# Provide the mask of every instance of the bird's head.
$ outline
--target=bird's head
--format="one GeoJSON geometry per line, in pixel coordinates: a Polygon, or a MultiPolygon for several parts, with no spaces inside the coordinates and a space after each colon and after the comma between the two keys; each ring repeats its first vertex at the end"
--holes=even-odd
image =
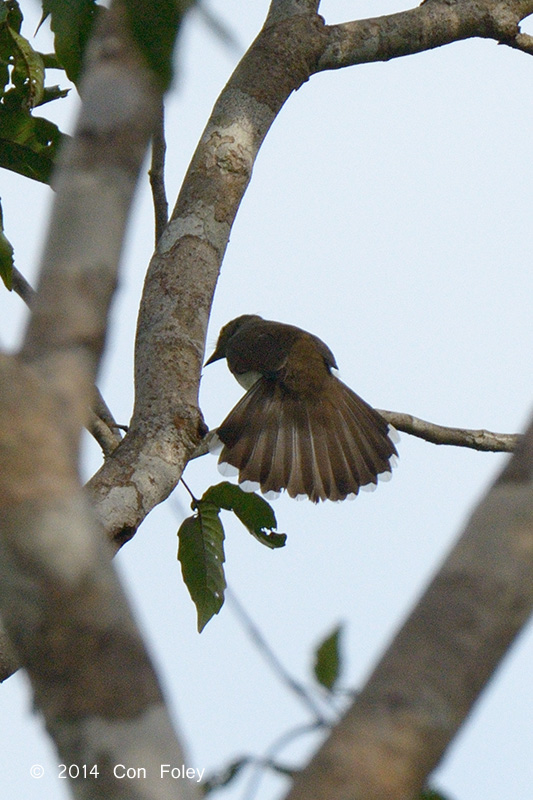
{"type": "Polygon", "coordinates": [[[263,319],[257,315],[246,314],[240,316],[229,322],[221,329],[214,352],[206,362],[204,367],[216,361],[226,357],[228,342],[243,325],[253,320],[255,321],[263,319]]]}

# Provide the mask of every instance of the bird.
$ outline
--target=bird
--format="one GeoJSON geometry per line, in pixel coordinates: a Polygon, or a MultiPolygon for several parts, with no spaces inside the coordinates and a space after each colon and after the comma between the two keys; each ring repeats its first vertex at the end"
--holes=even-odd
{"type": "Polygon", "coordinates": [[[219,468],[223,475],[238,475],[239,484],[246,491],[260,490],[270,500],[285,490],[291,498],[319,501],[353,499],[361,489],[376,489],[378,478],[389,480],[398,454],[394,443],[398,441],[397,433],[380,414],[339,379],[334,372],[338,369],[334,355],[326,344],[316,336],[296,326],[264,319],[256,314],[244,314],[229,322],[221,329],[214,351],[204,366],[226,357],[229,370],[247,391],[217,429],[215,441],[220,450],[219,468]]]}

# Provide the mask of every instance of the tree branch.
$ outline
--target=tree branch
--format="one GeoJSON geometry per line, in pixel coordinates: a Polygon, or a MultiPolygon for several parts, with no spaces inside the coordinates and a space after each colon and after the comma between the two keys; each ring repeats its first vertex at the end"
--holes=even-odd
{"type": "MultiPolygon", "coordinates": [[[[16,358],[1,356],[0,361],[0,456],[3,467],[0,488],[0,602],[10,641],[31,679],[36,704],[44,715],[49,733],[54,737],[60,756],[67,763],[99,763],[98,783],[106,788],[91,795],[111,799],[123,797],[123,785],[112,776],[113,763],[142,763],[151,766],[151,788],[145,787],[142,798],[176,798],[175,787],[169,787],[162,796],[158,764],[184,758],[169,722],[158,682],[110,561],[111,554],[80,487],[76,464],[72,458],[71,425],[65,425],[66,404],[30,366],[22,364],[16,358]]],[[[80,781],[71,785],[76,797],[88,800],[88,782],[80,781]]],[[[8,650],[1,655],[4,671],[17,665],[8,650]]],[[[130,792],[129,797],[140,799],[140,795],[130,792]]]]}
{"type": "Polygon", "coordinates": [[[211,9],[206,7],[204,3],[198,0],[193,8],[206,25],[219,39],[227,48],[238,55],[242,55],[243,49],[240,42],[235,35],[233,28],[227,24],[211,9]]]}
{"type": "Polygon", "coordinates": [[[378,410],[381,415],[398,430],[416,436],[434,444],[466,447],[480,451],[499,452],[513,452],[520,438],[519,434],[494,433],[484,429],[477,430],[447,427],[426,421],[405,413],[378,410]]]}
{"type": "Polygon", "coordinates": [[[18,269],[13,264],[12,271],[12,286],[13,290],[25,303],[29,308],[35,296],[34,289],[18,269]]]}
{"type": "Polygon", "coordinates": [[[164,105],[161,103],[156,123],[152,137],[152,151],[151,166],[149,172],[149,176],[153,199],[155,220],[155,242],[156,246],[168,222],[168,203],[165,184],[165,158],[166,154],[165,123],[164,105]]]}
{"type": "MultiPolygon", "coordinates": [[[[101,417],[101,412],[97,413],[91,409],[89,411],[89,419],[85,422],[86,428],[100,446],[104,457],[110,456],[121,440],[117,425],[111,426],[101,417]]],[[[99,397],[107,408],[99,392],[98,393],[99,397]]]]}
{"type": "Polygon", "coordinates": [[[266,22],[265,25],[272,25],[291,18],[304,15],[316,15],[320,4],[320,0],[271,0],[266,22]]]}
{"type": "Polygon", "coordinates": [[[421,52],[472,37],[491,38],[498,42],[512,43],[516,42],[520,21],[533,12],[533,0],[511,0],[501,3],[496,0],[463,0],[459,3],[449,3],[444,0],[426,0],[422,5],[414,9],[386,16],[349,22],[327,27],[328,42],[319,60],[318,71],[341,68],[358,64],[387,60],[421,52]]]}
{"type": "Polygon", "coordinates": [[[533,609],[533,422],[504,470],[473,513],[461,537],[347,713],[302,773],[297,778],[286,800],[338,800],[349,797],[355,800],[402,800],[417,796],[482,690],[533,609]]]}
{"type": "Polygon", "coordinates": [[[317,726],[327,726],[331,723],[322,712],[312,693],[307,690],[305,686],[296,680],[289,672],[265,638],[244,607],[230,588],[226,586],[226,597],[233,609],[241,625],[246,631],[249,638],[280,681],[296,696],[313,716],[317,726]]]}
{"type": "MultiPolygon", "coordinates": [[[[94,39],[90,42],[80,94],[83,100],[77,131],[58,168],[57,192],[41,278],[20,357],[0,355],[0,608],[9,638],[31,681],[36,702],[55,741],[60,758],[68,764],[98,764],[99,774],[95,781],[72,781],[70,790],[80,800],[91,797],[124,798],[124,783],[113,773],[113,764],[146,764],[147,774],[142,787],[128,786],[130,800],[193,799],[196,789],[186,783],[160,779],[160,763],[182,763],[183,754],[170,724],[159,684],[111,562],[111,550],[97,522],[78,477],[78,444],[104,342],[109,305],[112,297],[127,217],[161,93],[160,85],[133,41],[124,3],[115,0],[100,19],[94,39]]],[[[154,0],[150,15],[160,10],[154,0]]]]}

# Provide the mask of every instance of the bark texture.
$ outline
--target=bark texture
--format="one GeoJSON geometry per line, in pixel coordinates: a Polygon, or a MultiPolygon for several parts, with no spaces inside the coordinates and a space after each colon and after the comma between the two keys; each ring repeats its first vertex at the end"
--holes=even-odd
{"type": "Polygon", "coordinates": [[[11,645],[0,660],[5,673],[19,660],[31,679],[35,701],[54,740],[61,760],[67,764],[98,764],[99,778],[72,781],[71,790],[76,798],[124,798],[124,782],[112,772],[114,764],[146,764],[147,780],[130,782],[126,794],[132,799],[194,798],[196,789],[185,781],[161,780],[160,763],[183,763],[183,754],[166,710],[159,683],[111,562],[112,552],[78,477],[79,438],[94,396],[94,382],[105,339],[108,316],[131,200],[161,98],[158,82],[130,37],[123,2],[115,1],[103,19],[91,45],[81,90],[83,102],[75,137],[62,158],[56,178],[57,193],[41,275],[24,344],[18,356],[0,355],[0,610],[11,645]]]}

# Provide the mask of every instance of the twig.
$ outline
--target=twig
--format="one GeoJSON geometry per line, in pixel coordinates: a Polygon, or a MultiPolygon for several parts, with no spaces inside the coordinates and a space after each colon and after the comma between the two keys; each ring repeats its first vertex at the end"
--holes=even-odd
{"type": "Polygon", "coordinates": [[[252,775],[248,784],[245,789],[245,798],[249,799],[256,793],[261,777],[261,771],[268,769],[291,778],[299,770],[281,764],[275,760],[277,753],[297,738],[316,731],[321,727],[318,722],[312,723],[298,726],[283,734],[275,740],[268,749],[266,755],[262,756],[247,755],[236,759],[221,769],[210,774],[203,783],[203,787],[206,794],[227,787],[242,769],[248,767],[252,768],[252,775]]]}
{"type": "Polygon", "coordinates": [[[241,623],[258,649],[282,682],[304,703],[314,716],[317,724],[326,726],[330,724],[321,711],[312,695],[298,682],[290,675],[268,643],[243,606],[228,586],[226,592],[226,597],[232,606],[241,623]]]}
{"type": "Polygon", "coordinates": [[[193,503],[197,503],[197,499],[191,490],[188,485],[182,477],[180,480],[183,485],[190,496],[193,503]]]}
{"type": "MultiPolygon", "coordinates": [[[[280,771],[275,759],[277,754],[292,741],[302,735],[314,732],[322,726],[318,723],[303,725],[283,734],[269,747],[265,756],[261,758],[254,759],[253,764],[253,771],[243,796],[243,800],[252,800],[257,793],[264,769],[268,768],[280,771]]],[[[285,770],[289,775],[289,769],[285,770]]]]}
{"type": "Polygon", "coordinates": [[[201,2],[197,2],[194,7],[195,12],[201,17],[206,25],[228,49],[240,56],[243,52],[243,48],[230,26],[225,23],[222,18],[209,9],[201,2]]]}
{"type": "Polygon", "coordinates": [[[105,457],[109,456],[115,449],[121,440],[121,438],[117,431],[110,427],[103,419],[91,409],[89,411],[89,419],[86,424],[87,429],[100,446],[105,457]]]}
{"type": "MultiPolygon", "coordinates": [[[[117,424],[109,408],[97,386],[94,386],[94,396],[92,408],[97,415],[112,431],[127,430],[127,426],[119,425],[117,424]]],[[[117,440],[120,441],[120,435],[117,440]]]]}
{"type": "Polygon", "coordinates": [[[496,452],[513,452],[520,438],[518,434],[495,433],[484,429],[466,429],[443,426],[423,420],[412,415],[404,413],[379,410],[380,414],[398,430],[418,437],[435,444],[442,445],[450,445],[471,448],[481,451],[496,452]]]}
{"type": "Polygon", "coordinates": [[[154,207],[155,225],[155,244],[157,245],[162,233],[166,226],[168,221],[168,203],[165,184],[165,168],[166,148],[164,106],[162,101],[161,103],[159,113],[152,136],[152,147],[151,166],[149,172],[149,176],[154,207]]]}
{"type": "Polygon", "coordinates": [[[13,264],[12,271],[12,287],[16,294],[30,307],[35,295],[35,291],[25,278],[13,264]]]}

